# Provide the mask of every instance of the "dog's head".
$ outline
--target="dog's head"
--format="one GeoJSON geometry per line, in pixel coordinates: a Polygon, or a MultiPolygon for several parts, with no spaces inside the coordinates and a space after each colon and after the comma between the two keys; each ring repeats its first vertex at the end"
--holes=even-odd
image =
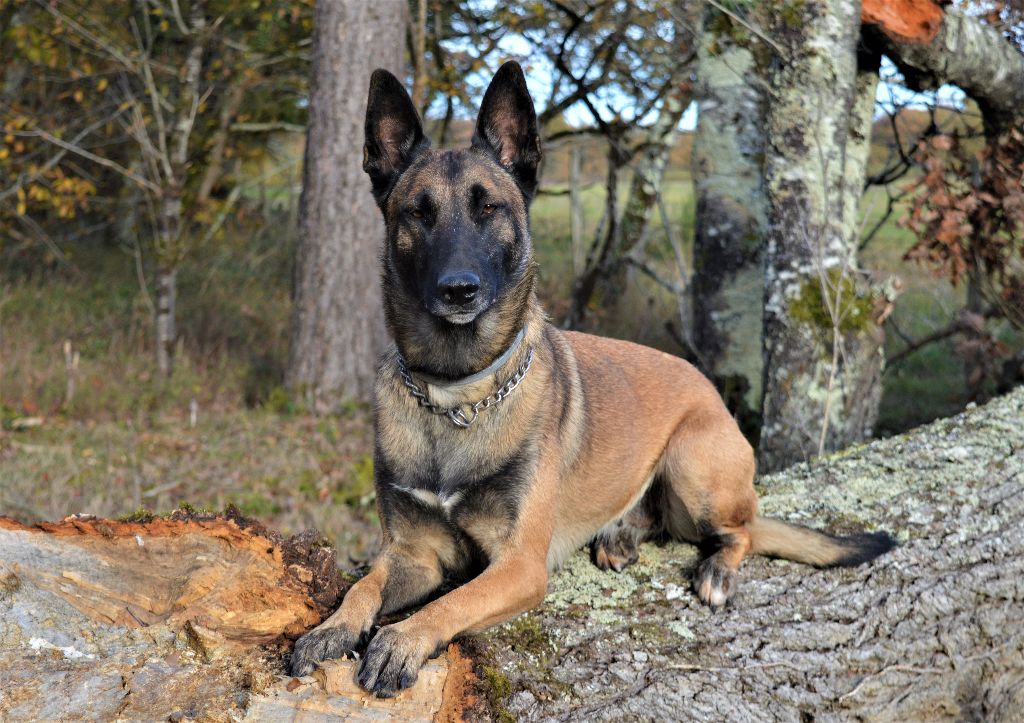
{"type": "Polygon", "coordinates": [[[372,74],[365,125],[364,168],[372,182],[373,192],[386,221],[385,285],[400,284],[404,306],[416,305],[440,331],[450,326],[473,331],[502,306],[502,300],[528,280],[532,292],[533,264],[527,210],[537,185],[537,173],[541,155],[535,110],[519,64],[510,61],[499,69],[485,93],[470,149],[431,150],[414,106],[402,84],[385,69],[372,74]]]}

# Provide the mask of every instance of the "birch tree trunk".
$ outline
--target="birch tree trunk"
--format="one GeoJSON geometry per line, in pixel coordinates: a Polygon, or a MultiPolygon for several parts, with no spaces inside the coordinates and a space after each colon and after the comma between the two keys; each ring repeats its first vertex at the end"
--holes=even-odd
{"type": "Polygon", "coordinates": [[[182,195],[188,171],[189,146],[200,103],[200,84],[206,37],[206,0],[196,0],[192,4],[189,14],[188,50],[176,99],[167,157],[162,182],[157,233],[156,319],[155,324],[157,368],[162,377],[168,377],[173,373],[174,355],[177,338],[176,324],[177,268],[185,252],[183,235],[184,227],[182,195]]]}
{"type": "Polygon", "coordinates": [[[381,308],[379,258],[384,238],[384,225],[362,168],[363,123],[370,73],[381,66],[403,76],[407,3],[403,0],[321,0],[316,5],[313,70],[294,290],[293,330],[287,377],[288,386],[318,412],[336,409],[347,399],[370,400],[377,358],[387,340],[381,308]]]}
{"type": "Polygon", "coordinates": [[[628,199],[623,211],[620,226],[619,256],[624,257],[641,248],[646,241],[652,211],[662,193],[665,170],[669,157],[678,137],[678,128],[681,117],[690,103],[692,95],[689,83],[677,81],[666,95],[658,116],[648,133],[635,164],[628,199]]]}
{"type": "Polygon", "coordinates": [[[705,361],[706,370],[719,387],[733,411],[744,417],[760,403],[763,281],[762,255],[765,227],[765,206],[762,172],[764,148],[764,78],[752,51],[731,36],[726,16],[709,6],[704,13],[698,56],[699,113],[694,139],[692,166],[696,205],[692,294],[694,340],[705,361]]]}
{"type": "Polygon", "coordinates": [[[765,166],[768,223],[765,277],[762,430],[758,456],[762,470],[775,470],[829,450],[839,449],[868,436],[877,415],[884,337],[873,316],[874,301],[856,259],[859,234],[858,208],[864,182],[877,74],[873,68],[858,70],[857,48],[860,36],[860,4],[834,0],[812,0],[793,12],[772,15],[770,34],[781,41],[785,56],[776,64],[769,80],[773,97],[768,109],[765,166]]]}

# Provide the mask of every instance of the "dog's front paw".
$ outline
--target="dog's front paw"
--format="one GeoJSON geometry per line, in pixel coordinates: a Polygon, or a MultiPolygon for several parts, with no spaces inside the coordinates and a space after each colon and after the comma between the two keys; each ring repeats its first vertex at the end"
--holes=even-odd
{"type": "Polygon", "coordinates": [[[301,676],[306,675],[313,671],[320,662],[338,658],[347,653],[353,651],[358,644],[360,637],[358,632],[354,633],[346,628],[338,626],[321,626],[307,633],[297,641],[291,657],[290,671],[293,676],[301,676]]]}
{"type": "Polygon", "coordinates": [[[363,688],[379,697],[392,697],[401,690],[411,687],[417,679],[419,670],[429,657],[436,651],[438,646],[424,636],[411,630],[403,630],[398,624],[381,628],[369,644],[359,670],[357,680],[363,688]]]}

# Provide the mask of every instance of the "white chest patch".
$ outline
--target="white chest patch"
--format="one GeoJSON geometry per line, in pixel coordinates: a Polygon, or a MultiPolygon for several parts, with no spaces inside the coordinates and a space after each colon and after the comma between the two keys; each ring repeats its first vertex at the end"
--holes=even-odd
{"type": "Polygon", "coordinates": [[[426,489],[409,487],[398,485],[394,485],[394,489],[412,496],[429,506],[435,507],[443,511],[446,516],[450,516],[452,509],[462,500],[462,492],[458,491],[447,493],[437,494],[426,489]]]}

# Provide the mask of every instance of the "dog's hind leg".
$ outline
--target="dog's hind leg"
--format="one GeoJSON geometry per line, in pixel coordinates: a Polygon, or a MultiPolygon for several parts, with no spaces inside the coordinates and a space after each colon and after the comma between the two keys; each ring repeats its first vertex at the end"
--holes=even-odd
{"type": "Polygon", "coordinates": [[[672,435],[660,464],[660,476],[664,479],[666,492],[666,527],[671,536],[699,544],[703,558],[695,572],[694,587],[700,600],[715,608],[723,606],[736,591],[740,564],[753,545],[747,525],[757,517],[757,500],[753,485],[755,466],[751,447],[723,408],[720,412],[701,414],[685,419],[672,435]]]}
{"type": "Polygon", "coordinates": [[[613,570],[618,573],[639,559],[639,544],[655,536],[660,529],[660,522],[655,508],[658,503],[654,500],[661,495],[656,482],[634,507],[622,517],[610,523],[600,530],[590,542],[591,558],[595,565],[602,570],[613,570]]]}

